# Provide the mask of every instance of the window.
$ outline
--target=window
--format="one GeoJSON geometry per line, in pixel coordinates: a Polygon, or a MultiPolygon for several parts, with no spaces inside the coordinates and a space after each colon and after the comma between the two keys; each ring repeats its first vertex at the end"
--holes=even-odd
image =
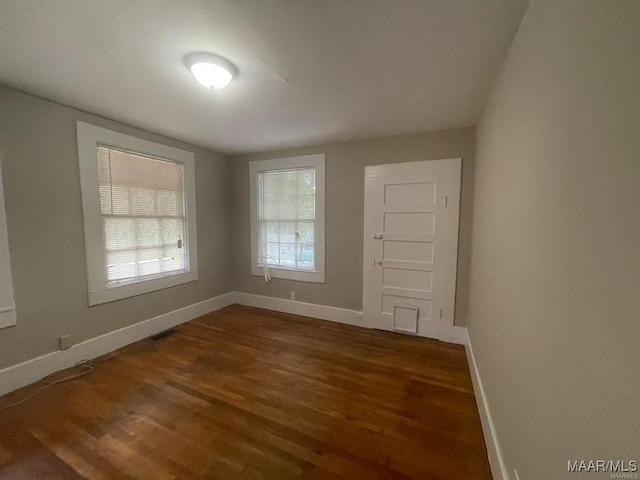
{"type": "Polygon", "coordinates": [[[298,157],[250,162],[251,200],[252,274],[264,276],[264,266],[267,265],[271,277],[319,283],[325,282],[324,236],[325,182],[325,154],[318,154],[298,157]]]}
{"type": "Polygon", "coordinates": [[[12,326],[16,324],[16,314],[14,300],[12,278],[10,267],[10,262],[4,203],[4,199],[2,177],[2,170],[0,165],[0,328],[12,326]]]}
{"type": "Polygon", "coordinates": [[[78,121],[78,141],[85,233],[89,294],[89,305],[95,305],[192,281],[197,279],[194,160],[194,154],[83,123],[78,121]]]}

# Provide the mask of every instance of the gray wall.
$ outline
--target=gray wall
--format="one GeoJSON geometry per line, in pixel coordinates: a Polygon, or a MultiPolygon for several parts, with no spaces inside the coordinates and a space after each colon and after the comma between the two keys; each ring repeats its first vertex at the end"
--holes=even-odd
{"type": "MultiPolygon", "coordinates": [[[[478,128],[469,319],[470,336],[510,476],[516,467],[522,480],[592,477],[586,474],[567,475],[567,461],[585,459],[637,459],[640,451],[640,156],[640,3],[636,1],[600,0],[532,0],[478,128]]],[[[592,474],[600,479],[609,474],[592,474]]]]}
{"type": "Polygon", "coordinates": [[[456,325],[465,325],[468,291],[468,270],[470,258],[475,136],[474,127],[358,141],[345,142],[279,151],[237,156],[231,159],[233,182],[233,237],[234,241],[233,274],[233,290],[288,299],[290,290],[296,290],[296,300],[306,302],[358,310],[362,310],[364,201],[364,166],[369,165],[458,157],[463,157],[463,170],[458,281],[456,305],[456,325]],[[273,279],[269,288],[261,277],[251,275],[250,264],[249,171],[249,161],[300,155],[311,153],[326,153],[327,200],[326,207],[326,284],[319,284],[273,279]]]}
{"type": "Polygon", "coordinates": [[[229,253],[231,248],[229,234],[229,199],[227,161],[226,157],[201,148],[139,130],[54,103],[0,87],[0,159],[2,163],[10,253],[18,318],[17,326],[0,330],[0,368],[15,364],[57,350],[57,336],[69,333],[79,342],[193,303],[231,291],[229,253]],[[199,272],[199,281],[136,297],[88,308],[84,243],[76,136],[76,119],[196,153],[196,171],[199,272]]]}

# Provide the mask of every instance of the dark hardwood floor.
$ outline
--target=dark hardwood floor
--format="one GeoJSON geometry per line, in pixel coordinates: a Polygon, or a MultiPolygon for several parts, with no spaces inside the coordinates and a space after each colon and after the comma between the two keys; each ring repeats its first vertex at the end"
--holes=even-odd
{"type": "MultiPolygon", "coordinates": [[[[51,386],[24,404],[0,412],[0,479],[9,479],[273,479],[305,478],[322,479],[492,479],[463,347],[435,341],[234,305],[177,327],[177,333],[158,341],[155,352],[145,340],[95,367],[95,371],[69,382],[51,386]]],[[[39,385],[34,385],[0,398],[0,407],[25,397],[39,385]]]]}

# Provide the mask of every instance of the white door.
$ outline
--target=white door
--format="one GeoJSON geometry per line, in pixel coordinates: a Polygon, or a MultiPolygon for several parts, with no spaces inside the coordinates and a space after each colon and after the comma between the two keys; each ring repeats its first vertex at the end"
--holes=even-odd
{"type": "Polygon", "coordinates": [[[450,341],[453,327],[455,298],[461,173],[461,158],[370,166],[365,168],[364,283],[364,324],[369,327],[397,331],[450,341]]]}

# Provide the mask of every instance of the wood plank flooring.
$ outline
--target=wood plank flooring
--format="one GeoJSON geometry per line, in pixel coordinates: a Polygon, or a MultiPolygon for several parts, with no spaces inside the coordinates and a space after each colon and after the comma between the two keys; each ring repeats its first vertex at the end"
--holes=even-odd
{"type": "MultiPolygon", "coordinates": [[[[141,342],[96,366],[93,372],[74,380],[47,388],[29,401],[0,413],[0,479],[279,479],[492,479],[463,347],[392,333],[347,326],[319,320],[234,305],[177,327],[177,333],[157,341],[157,351],[151,351],[149,342],[141,342]]],[[[0,407],[20,399],[34,390],[37,384],[0,398],[0,407]]]]}

